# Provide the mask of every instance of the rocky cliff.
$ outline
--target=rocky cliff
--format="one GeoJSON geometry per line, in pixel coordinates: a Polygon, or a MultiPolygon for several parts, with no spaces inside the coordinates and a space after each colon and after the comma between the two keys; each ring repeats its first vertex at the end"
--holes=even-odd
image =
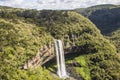
{"type": "Polygon", "coordinates": [[[54,49],[54,44],[48,44],[50,45],[45,45],[40,48],[35,56],[31,58],[27,61],[26,62],[22,67],[22,69],[34,68],[40,65],[42,65],[54,57],[55,56],[54,52],[55,54],[54,49]]]}

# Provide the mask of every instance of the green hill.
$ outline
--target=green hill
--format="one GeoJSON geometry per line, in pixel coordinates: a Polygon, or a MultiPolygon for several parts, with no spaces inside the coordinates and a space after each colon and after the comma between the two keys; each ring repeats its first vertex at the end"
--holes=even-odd
{"type": "Polygon", "coordinates": [[[111,38],[111,42],[113,42],[117,48],[118,50],[116,51],[120,52],[120,48],[119,50],[120,46],[119,47],[120,43],[119,41],[120,41],[119,35],[120,21],[119,23],[120,19],[120,15],[119,17],[120,13],[120,6],[118,5],[96,5],[98,6],[88,7],[90,8],[78,9],[74,10],[79,13],[80,13],[86,17],[87,17],[101,30],[102,34],[106,35],[111,38]],[[118,38],[114,38],[114,39],[112,38],[116,36],[118,38]]]}
{"type": "Polygon", "coordinates": [[[72,48],[69,50],[69,54],[66,55],[66,64],[69,69],[68,71],[74,70],[72,71],[74,72],[70,72],[71,76],[78,79],[81,77],[86,80],[94,80],[117,79],[115,80],[120,79],[120,60],[116,53],[116,49],[113,44],[111,44],[109,40],[105,39],[97,28],[91,21],[77,13],[72,11],[52,11],[46,10],[42,11],[32,10],[28,10],[9,8],[1,8],[0,15],[0,46],[0,78],[2,79],[9,80],[13,79],[26,80],[55,80],[59,79],[53,75],[50,74],[53,72],[47,71],[50,69],[56,72],[56,65],[55,61],[54,61],[45,68],[40,67],[33,70],[29,69],[27,70],[23,70],[19,69],[20,65],[24,64],[26,60],[30,59],[30,57],[34,56],[40,47],[53,41],[54,38],[63,40],[64,45],[64,49],[72,48]],[[75,63],[74,62],[79,64],[75,66],[70,65],[75,63]]]}
{"type": "Polygon", "coordinates": [[[120,53],[120,29],[117,30],[113,32],[108,36],[107,35],[108,40],[109,38],[114,45],[115,43],[116,49],[117,47],[117,52],[120,53]]]}
{"type": "Polygon", "coordinates": [[[80,9],[76,9],[75,11],[85,16],[86,17],[87,17],[100,29],[102,33],[106,35],[110,33],[112,33],[112,31],[117,30],[119,28],[119,24],[120,16],[119,18],[120,12],[120,6],[116,5],[99,5],[97,6],[90,7],[88,8],[80,9]]]}
{"type": "MultiPolygon", "coordinates": [[[[29,59],[36,54],[39,48],[44,45],[47,44],[53,40],[52,36],[48,33],[44,31],[46,30],[43,28],[38,28],[36,25],[32,24],[25,23],[25,21],[21,19],[17,18],[14,17],[13,19],[9,17],[13,16],[12,15],[8,17],[10,18],[0,18],[0,51],[0,79],[5,80],[19,79],[20,80],[24,79],[25,80],[40,79],[38,80],[44,79],[44,80],[50,77],[45,75],[50,73],[49,72],[41,68],[35,69],[34,71],[32,70],[26,70],[28,71],[22,70],[20,68],[20,66],[26,62],[29,59]],[[34,78],[36,74],[41,74],[41,76],[37,75],[39,77],[34,78]]],[[[3,17],[2,14],[1,17],[3,17]]]]}
{"type": "Polygon", "coordinates": [[[105,10],[109,9],[118,8],[120,7],[119,5],[105,4],[103,5],[99,5],[93,6],[86,8],[79,8],[74,10],[74,11],[79,13],[85,16],[85,17],[89,17],[93,15],[91,14],[95,12],[98,10],[105,10]]]}

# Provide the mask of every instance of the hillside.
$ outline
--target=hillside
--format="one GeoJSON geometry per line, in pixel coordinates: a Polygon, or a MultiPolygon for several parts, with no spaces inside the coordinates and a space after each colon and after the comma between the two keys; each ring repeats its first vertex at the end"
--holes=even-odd
{"type": "Polygon", "coordinates": [[[55,80],[60,79],[58,77],[54,76],[52,72],[56,73],[56,66],[55,59],[52,63],[48,64],[46,62],[46,68],[42,68],[41,66],[35,69],[33,69],[23,70],[19,68],[20,66],[21,65],[25,63],[25,61],[29,59],[36,54],[39,48],[44,45],[48,44],[53,41],[54,37],[56,39],[60,39],[63,41],[64,45],[64,49],[68,51],[70,53],[66,55],[66,65],[68,69],[69,74],[73,77],[79,80],[81,78],[85,79],[86,80],[97,80],[103,79],[101,80],[110,79],[120,79],[120,60],[116,53],[116,49],[113,44],[111,44],[109,40],[105,39],[98,29],[91,21],[79,14],[75,12],[71,11],[50,11],[46,10],[42,11],[32,10],[28,10],[9,8],[1,8],[0,15],[0,38],[1,36],[0,43],[0,64],[1,69],[0,76],[1,79],[9,80],[13,79],[36,80],[55,80]],[[77,63],[77,66],[72,64],[77,63]]]}
{"type": "Polygon", "coordinates": [[[120,45],[120,39],[118,35],[119,35],[120,21],[120,15],[119,17],[120,13],[120,6],[118,5],[98,5],[96,6],[91,7],[82,9],[76,9],[75,11],[85,16],[86,17],[87,17],[101,30],[102,34],[111,38],[110,41],[114,43],[118,50],[116,51],[120,52],[120,46],[117,45],[120,45]],[[118,38],[114,38],[114,39],[112,38],[116,36],[118,38]]]}
{"type": "Polygon", "coordinates": [[[107,35],[108,40],[109,38],[114,45],[115,43],[116,49],[117,47],[117,52],[120,53],[120,29],[117,29],[117,30],[113,32],[108,36],[107,35]]]}
{"type": "MultiPolygon", "coordinates": [[[[10,18],[4,16],[4,18],[0,18],[0,51],[0,79],[9,80],[13,79],[17,79],[22,80],[20,79],[28,80],[35,79],[39,79],[39,80],[43,79],[52,78],[48,75],[47,77],[46,74],[49,74],[49,71],[42,69],[41,67],[37,69],[33,70],[21,70],[20,68],[22,64],[23,64],[29,59],[37,53],[38,49],[42,46],[47,44],[53,40],[52,36],[48,33],[46,33],[44,28],[38,28],[36,25],[32,24],[28,23],[30,24],[25,23],[25,21],[17,17],[11,18],[12,15],[8,17],[10,18]],[[41,76],[38,76],[37,74],[41,74],[41,76]],[[34,78],[36,74],[38,77],[34,78]]],[[[3,15],[0,16],[3,17],[3,15]]]]}
{"type": "Polygon", "coordinates": [[[108,9],[119,8],[120,6],[118,5],[106,4],[102,4],[104,5],[99,5],[93,6],[86,8],[79,8],[74,10],[74,11],[79,13],[85,16],[86,17],[88,17],[92,15],[92,13],[93,13],[98,10],[103,10],[108,9]]]}
{"type": "Polygon", "coordinates": [[[87,17],[100,29],[102,33],[106,35],[110,33],[112,33],[112,31],[117,30],[119,27],[120,22],[119,24],[120,19],[119,14],[120,16],[120,6],[116,5],[99,5],[97,6],[90,7],[88,8],[80,9],[76,9],[75,11],[85,16],[86,17],[87,17]]]}

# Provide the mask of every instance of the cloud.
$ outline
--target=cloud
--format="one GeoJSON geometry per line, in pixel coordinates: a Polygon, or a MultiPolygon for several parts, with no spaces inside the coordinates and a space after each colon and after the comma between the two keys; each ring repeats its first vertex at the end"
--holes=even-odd
{"type": "Polygon", "coordinates": [[[52,4],[56,4],[56,0],[48,0],[50,1],[44,0],[37,0],[36,2],[40,4],[49,4],[47,5],[52,4]]]}
{"type": "Polygon", "coordinates": [[[42,4],[42,7],[43,5],[45,9],[50,9],[48,8],[57,9],[72,9],[82,7],[86,7],[95,5],[104,4],[117,4],[119,1],[120,3],[120,1],[116,0],[48,0],[50,1],[46,0],[37,0],[37,2],[41,2],[37,4],[42,4]],[[52,3],[54,3],[54,7],[51,6],[53,6],[52,3]]]}
{"type": "Polygon", "coordinates": [[[5,6],[9,5],[7,6],[11,5],[12,6],[20,4],[24,1],[22,0],[0,0],[0,4],[4,4],[5,6]]]}
{"type": "Polygon", "coordinates": [[[22,2],[24,1],[22,0],[0,0],[0,5],[6,6],[17,7],[22,7],[23,6],[22,2]]]}
{"type": "Polygon", "coordinates": [[[72,9],[76,8],[85,7],[96,5],[103,4],[116,4],[120,3],[120,1],[118,0],[0,0],[0,5],[8,6],[17,7],[25,8],[40,9],[72,9]]]}
{"type": "Polygon", "coordinates": [[[0,0],[1,1],[11,1],[9,0],[0,0]]]}

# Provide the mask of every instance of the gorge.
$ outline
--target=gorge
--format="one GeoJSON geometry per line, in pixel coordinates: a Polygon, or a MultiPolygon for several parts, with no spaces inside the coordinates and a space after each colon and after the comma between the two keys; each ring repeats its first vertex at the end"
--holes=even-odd
{"type": "MultiPolygon", "coordinates": [[[[116,48],[110,41],[110,40],[105,38],[101,33],[101,32],[94,23],[89,20],[88,18],[83,16],[75,11],[59,11],[53,10],[37,10],[13,8],[5,7],[1,6],[0,9],[0,64],[0,79],[5,80],[39,80],[60,80],[60,77],[66,77],[67,73],[69,73],[69,76],[72,77],[77,80],[120,80],[120,58],[117,52],[119,50],[118,48],[116,52],[116,48]],[[56,49],[58,53],[58,58],[55,57],[54,46],[52,43],[54,43],[54,39],[58,39],[60,40],[56,40],[56,44],[59,48],[56,49]],[[61,54],[59,52],[63,53],[62,46],[62,42],[65,53],[65,56],[61,54]],[[19,68],[22,64],[24,69],[19,68]],[[46,63],[46,61],[50,61],[50,63],[46,63]],[[41,66],[41,65],[45,63],[45,66],[41,66]],[[57,70],[58,72],[58,77],[56,74],[57,70]],[[54,60],[49,60],[49,58],[51,58],[54,60]],[[59,64],[57,66],[57,59],[59,64]],[[63,65],[60,65],[61,61],[63,65]],[[63,61],[64,59],[63,58],[65,57],[65,61],[63,61]],[[65,64],[66,66],[66,71],[65,68],[65,64]]],[[[117,42],[116,44],[119,43],[119,38],[117,42]]],[[[114,10],[120,12],[118,11],[120,10],[116,9],[114,10]]],[[[116,17],[112,16],[113,17],[116,19],[116,17]]],[[[102,17],[99,18],[103,19],[102,17]]],[[[119,37],[118,35],[115,36],[119,37]]],[[[112,38],[115,39],[116,41],[116,38],[112,38]]],[[[119,45],[116,46],[119,47],[119,45]]]]}

